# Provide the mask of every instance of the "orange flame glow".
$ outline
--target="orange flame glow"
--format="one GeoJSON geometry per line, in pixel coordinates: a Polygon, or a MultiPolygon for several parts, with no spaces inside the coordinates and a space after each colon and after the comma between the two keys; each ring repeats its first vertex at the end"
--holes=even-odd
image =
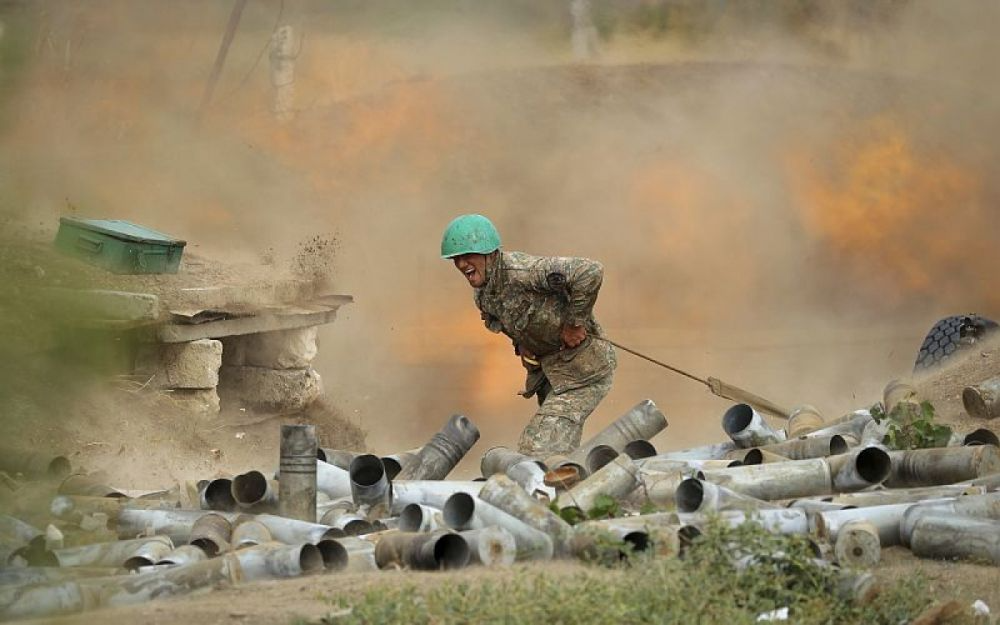
{"type": "Polygon", "coordinates": [[[980,251],[958,243],[969,238],[961,235],[962,230],[973,227],[982,220],[981,183],[971,168],[966,168],[943,153],[919,148],[910,137],[903,123],[890,117],[877,117],[861,125],[856,133],[843,138],[817,159],[816,151],[794,150],[787,162],[794,194],[803,211],[803,222],[808,231],[830,245],[834,251],[846,257],[861,276],[876,268],[888,274],[904,291],[925,294],[949,281],[940,279],[947,272],[956,270],[980,251]]]}

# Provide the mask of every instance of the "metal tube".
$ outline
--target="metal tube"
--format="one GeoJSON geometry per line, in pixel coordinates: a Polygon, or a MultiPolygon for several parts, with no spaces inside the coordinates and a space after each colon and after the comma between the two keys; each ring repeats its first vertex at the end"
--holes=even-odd
{"type": "Polygon", "coordinates": [[[355,457],[350,466],[351,493],[354,502],[359,506],[369,506],[369,515],[375,518],[388,514],[391,507],[392,497],[392,488],[381,460],[378,456],[370,454],[364,454],[355,457]]]}
{"type": "Polygon", "coordinates": [[[846,523],[840,528],[834,546],[834,555],[836,560],[841,566],[853,568],[872,568],[879,563],[881,555],[881,544],[878,530],[872,523],[862,520],[854,520],[846,523]]]}
{"type": "Polygon", "coordinates": [[[994,419],[1000,417],[1000,376],[996,376],[976,385],[970,385],[963,390],[962,397],[964,407],[969,415],[981,419],[994,419]]]}
{"type": "Polygon", "coordinates": [[[456,414],[451,417],[440,432],[436,433],[420,451],[416,462],[402,469],[397,477],[401,480],[441,480],[445,478],[481,436],[478,428],[465,416],[456,414]]]}
{"type": "Polygon", "coordinates": [[[929,515],[948,516],[957,517],[961,516],[974,518],[1000,520],[1000,491],[983,495],[969,495],[951,499],[921,502],[914,505],[904,513],[900,521],[899,528],[901,542],[905,545],[910,545],[912,529],[919,518],[929,515]]]}
{"type": "Polygon", "coordinates": [[[342,514],[355,513],[358,511],[358,507],[351,497],[322,502],[317,505],[317,518],[327,517],[328,521],[326,524],[335,519],[342,514]]]}
{"type": "Polygon", "coordinates": [[[1000,473],[995,473],[993,474],[987,475],[964,483],[964,485],[975,486],[979,486],[984,488],[988,491],[995,490],[1000,490],[1000,473]]]}
{"type": "MultiPolygon", "coordinates": [[[[763,509],[750,512],[735,510],[721,511],[716,517],[734,528],[747,522],[753,522],[772,532],[784,534],[809,534],[809,518],[805,510],[791,508],[777,509],[763,509]]],[[[679,520],[682,524],[693,526],[699,529],[706,527],[715,515],[706,515],[687,513],[677,513],[679,520]]]]}
{"type": "Polygon", "coordinates": [[[489,527],[481,529],[463,531],[459,533],[468,546],[470,553],[470,563],[480,564],[486,566],[508,566],[514,563],[517,553],[515,538],[509,531],[501,527],[489,527]]]}
{"type": "Polygon", "coordinates": [[[288,544],[306,543],[315,544],[322,540],[341,537],[345,534],[342,530],[331,526],[314,523],[278,516],[265,514],[256,516],[256,520],[265,526],[276,541],[288,544]]]}
{"type": "MultiPolygon", "coordinates": [[[[790,460],[790,458],[768,451],[766,451],[762,448],[753,448],[746,450],[737,450],[742,453],[741,459],[735,451],[729,453],[736,458],[737,464],[733,464],[729,466],[751,465],[771,463],[784,462],[790,460]]],[[[709,461],[712,462],[720,462],[718,461],[709,461]]]]}
{"type": "Polygon", "coordinates": [[[743,463],[738,460],[723,459],[719,460],[713,459],[704,460],[694,459],[666,459],[661,455],[636,461],[636,464],[644,470],[649,470],[663,472],[671,472],[679,470],[686,471],[692,473],[698,470],[730,468],[738,466],[742,466],[743,463]]]}
{"type": "Polygon", "coordinates": [[[134,572],[139,570],[144,567],[153,565],[172,551],[174,548],[172,544],[157,542],[148,542],[135,550],[131,556],[121,563],[122,568],[130,572],[134,572]]]}
{"type": "MultiPolygon", "coordinates": [[[[134,557],[144,561],[142,565],[153,564],[174,549],[174,545],[167,536],[152,536],[146,538],[93,544],[53,550],[54,555],[61,567],[77,566],[120,567],[134,557]]],[[[135,568],[140,565],[138,559],[131,568],[135,568]]]]}
{"type": "Polygon", "coordinates": [[[605,526],[592,525],[588,522],[574,526],[574,532],[568,547],[571,553],[579,559],[590,562],[613,563],[627,559],[632,552],[641,552],[646,550],[650,542],[649,535],[645,530],[638,528],[609,528],[605,526]]]}
{"type": "Polygon", "coordinates": [[[655,459],[664,460],[721,460],[726,458],[727,453],[739,448],[733,441],[726,441],[718,443],[680,450],[661,453],[649,459],[644,459],[644,463],[655,459]]]}
{"type": "Polygon", "coordinates": [[[805,459],[778,463],[744,466],[722,469],[701,470],[701,478],[743,494],[759,499],[768,500],[789,499],[831,493],[831,472],[829,464],[823,459],[805,459]]]}
{"type": "Polygon", "coordinates": [[[566,544],[571,532],[570,526],[547,506],[531,496],[505,475],[495,475],[486,481],[479,494],[480,499],[523,521],[528,525],[543,532],[552,538],[556,555],[566,554],[566,544]]]}
{"type": "Polygon", "coordinates": [[[906,510],[915,504],[909,503],[902,503],[815,513],[812,517],[810,523],[815,533],[831,542],[835,542],[839,531],[850,521],[861,520],[867,521],[877,528],[881,546],[885,547],[900,544],[900,522],[906,510]]]}
{"type": "Polygon", "coordinates": [[[639,466],[641,471],[664,472],[671,472],[689,470],[688,460],[674,459],[667,459],[660,456],[641,459],[636,461],[637,466],[639,466]]]}
{"type": "Polygon", "coordinates": [[[782,462],[790,459],[770,452],[763,452],[760,448],[753,448],[745,449],[739,448],[727,453],[725,460],[695,461],[688,462],[698,462],[697,468],[701,469],[708,468],[727,468],[731,466],[737,466],[761,464],[768,462],[782,462]]]}
{"type": "Polygon", "coordinates": [[[164,510],[122,509],[116,518],[109,521],[109,526],[113,525],[120,539],[128,539],[148,534],[155,534],[167,536],[174,542],[178,544],[187,544],[191,537],[191,531],[194,524],[198,519],[207,514],[218,514],[232,521],[240,515],[233,513],[208,513],[203,511],[183,510],[164,510]]]}
{"type": "Polygon", "coordinates": [[[228,478],[218,478],[208,482],[199,494],[200,506],[202,510],[209,510],[227,512],[235,511],[238,507],[237,503],[232,494],[232,480],[228,478]]]}
{"type": "Polygon", "coordinates": [[[269,543],[243,549],[226,556],[238,558],[245,581],[253,581],[261,579],[289,578],[322,571],[325,566],[321,550],[314,544],[292,544],[269,543]]]}
{"type": "Polygon", "coordinates": [[[469,563],[471,556],[469,548],[463,537],[457,533],[447,532],[438,532],[427,534],[418,534],[421,538],[414,541],[414,549],[410,556],[410,567],[419,570],[447,570],[463,568],[469,563]]]}
{"type": "Polygon", "coordinates": [[[0,618],[21,618],[31,616],[49,616],[74,612],[97,607],[126,605],[146,602],[152,599],[179,595],[224,582],[235,584],[242,582],[293,576],[322,570],[323,562],[319,550],[313,545],[281,546],[256,547],[200,562],[171,567],[147,574],[86,579],[34,586],[11,597],[5,595],[0,598],[0,618]]]}
{"type": "Polygon", "coordinates": [[[348,557],[347,565],[344,570],[348,572],[359,572],[376,571],[378,568],[375,558],[375,542],[364,538],[354,537],[343,537],[336,539],[346,550],[348,557]]]}
{"type": "Polygon", "coordinates": [[[891,488],[948,485],[1000,472],[1000,452],[997,447],[988,445],[954,448],[939,448],[889,452],[892,464],[890,474],[884,484],[891,488]]]}
{"type": "Polygon", "coordinates": [[[689,478],[684,480],[678,485],[675,496],[676,507],[679,512],[692,513],[699,513],[716,512],[724,510],[736,510],[753,511],[766,508],[775,508],[779,507],[772,504],[737,493],[727,488],[694,478],[689,478]]]}
{"type": "Polygon", "coordinates": [[[535,464],[544,472],[545,468],[545,464],[529,456],[520,453],[503,446],[494,446],[487,450],[483,455],[480,464],[481,474],[487,478],[498,473],[507,473],[511,467],[523,462],[530,462],[535,464]]]}
{"type": "Polygon", "coordinates": [[[730,407],[724,414],[722,418],[722,427],[738,447],[747,448],[768,445],[783,441],[785,437],[783,432],[772,428],[766,423],[761,415],[749,405],[740,403],[730,407]]]}
{"type": "Polygon", "coordinates": [[[855,440],[860,441],[865,428],[873,419],[869,410],[859,410],[851,413],[823,428],[805,434],[806,437],[815,437],[830,436],[836,434],[846,437],[849,436],[855,440]]]}
{"type": "Polygon", "coordinates": [[[642,459],[656,456],[657,452],[656,448],[648,441],[643,439],[639,439],[630,442],[624,447],[623,452],[634,460],[642,459]]]}
{"type": "Polygon", "coordinates": [[[7,620],[36,617],[47,617],[78,612],[98,606],[96,592],[87,592],[87,588],[81,586],[77,580],[67,580],[57,582],[38,584],[26,587],[0,587],[0,619],[7,620]]]}
{"type": "Polygon", "coordinates": [[[281,516],[312,523],[316,521],[316,494],[318,486],[318,478],[317,441],[314,425],[281,425],[278,511],[281,516]]]}
{"type": "Polygon", "coordinates": [[[874,446],[854,450],[849,453],[829,457],[825,459],[830,466],[833,489],[839,492],[861,490],[884,482],[890,473],[892,464],[888,453],[883,449],[874,446]]]}
{"type": "Polygon", "coordinates": [[[335,508],[331,508],[325,512],[321,519],[321,524],[327,525],[342,530],[343,534],[349,536],[353,536],[365,534],[374,531],[373,524],[363,517],[353,512],[335,508]]]}
{"type": "Polygon", "coordinates": [[[890,426],[890,419],[883,419],[879,421],[872,420],[866,424],[859,439],[857,439],[848,434],[843,435],[851,442],[856,441],[865,446],[876,445],[883,445],[890,426]]]}
{"type": "Polygon", "coordinates": [[[544,462],[548,470],[545,477],[545,484],[562,489],[567,489],[571,487],[587,476],[587,472],[584,466],[564,456],[558,455],[554,455],[546,458],[544,462]]]}
{"type": "Polygon", "coordinates": [[[406,533],[396,532],[383,535],[375,546],[375,560],[380,568],[406,567],[418,570],[444,570],[461,568],[468,564],[471,555],[468,546],[460,535],[446,531],[430,533],[406,533]]]}
{"type": "Polygon", "coordinates": [[[611,423],[596,435],[589,439],[569,455],[569,459],[574,463],[580,466],[585,466],[586,459],[591,450],[598,445],[607,445],[620,452],[630,442],[636,440],[649,440],[668,426],[667,419],[652,400],[647,399],[640,402],[623,415],[611,423]]]}
{"type": "Polygon", "coordinates": [[[686,477],[684,472],[679,471],[669,472],[649,471],[642,469],[639,474],[640,484],[626,500],[639,506],[648,503],[658,507],[671,508],[675,507],[675,499],[676,491],[681,481],[686,477]]]}
{"type": "Polygon", "coordinates": [[[814,437],[802,437],[770,445],[763,446],[756,448],[793,460],[823,457],[848,453],[849,447],[842,436],[835,434],[834,435],[814,437]]]}
{"type": "Polygon", "coordinates": [[[832,497],[831,501],[836,504],[857,507],[862,507],[900,503],[918,503],[925,500],[959,497],[965,495],[978,495],[986,492],[985,487],[964,485],[959,484],[943,486],[903,489],[885,489],[838,494],[832,497]]]}
{"type": "Polygon", "coordinates": [[[610,562],[626,558],[632,553],[648,552],[661,557],[670,557],[680,554],[684,540],[677,515],[670,513],[653,514],[594,521],[587,521],[574,526],[574,532],[570,543],[573,554],[582,559],[610,562]],[[628,547],[623,550],[617,543],[628,547]]]}
{"type": "Polygon", "coordinates": [[[331,499],[338,499],[346,497],[352,497],[350,474],[348,471],[319,460],[315,461],[316,469],[316,482],[317,490],[325,494],[331,499]]]}
{"type": "Polygon", "coordinates": [[[991,445],[1000,447],[1000,438],[991,430],[984,428],[980,428],[964,434],[958,434],[958,445],[968,446],[983,445],[991,445]]]}
{"type": "Polygon", "coordinates": [[[442,508],[449,497],[458,492],[464,492],[474,495],[478,495],[486,482],[457,481],[418,480],[411,481],[394,481],[393,486],[393,494],[392,513],[398,515],[407,504],[415,503],[432,506],[438,508],[442,508]]]}
{"type": "Polygon", "coordinates": [[[233,478],[231,489],[232,497],[240,508],[254,508],[261,511],[277,507],[280,486],[276,480],[268,480],[261,471],[250,471],[233,478]]]}
{"type": "Polygon", "coordinates": [[[440,509],[429,506],[414,503],[406,505],[400,514],[399,521],[399,530],[405,532],[427,532],[445,528],[446,526],[440,509]]]}
{"type": "Polygon", "coordinates": [[[592,475],[619,456],[619,452],[607,445],[601,445],[597,445],[591,448],[586,458],[585,463],[588,475],[592,475]]]}
{"type": "Polygon", "coordinates": [[[208,558],[205,551],[198,547],[191,545],[183,545],[174,549],[155,562],[156,565],[164,565],[179,566],[196,562],[202,561],[208,558]]]}
{"type": "Polygon", "coordinates": [[[665,512],[601,520],[589,521],[582,523],[606,528],[619,534],[624,541],[632,545],[634,551],[649,551],[651,546],[654,555],[661,556],[677,556],[688,542],[689,536],[681,531],[680,519],[676,513],[665,512]],[[636,530],[646,533],[646,545],[641,544],[641,536],[629,536],[636,530]]]}
{"type": "MultiPolygon", "coordinates": [[[[105,577],[119,574],[121,570],[117,567],[71,567],[65,568],[56,566],[50,567],[24,567],[2,566],[0,570],[0,588],[6,589],[16,586],[25,586],[48,582],[58,582],[87,577],[105,577]]],[[[0,606],[5,603],[0,599],[0,606]]]]}
{"type": "Polygon", "coordinates": [[[339,571],[343,570],[347,567],[349,559],[349,555],[347,550],[338,540],[330,539],[319,541],[316,545],[322,558],[324,569],[328,571],[339,571]]]}
{"type": "Polygon", "coordinates": [[[910,539],[910,549],[916,555],[922,557],[947,558],[959,558],[991,561],[995,565],[1000,565],[1000,521],[962,517],[930,515],[921,517],[914,523],[910,539]]]}
{"type": "Polygon", "coordinates": [[[21,474],[28,478],[63,479],[71,474],[71,463],[66,457],[59,455],[54,456],[48,453],[19,450],[4,446],[0,451],[0,469],[12,475],[21,474]]]}
{"type": "Polygon", "coordinates": [[[785,507],[790,508],[802,509],[808,513],[813,513],[854,508],[855,506],[832,502],[828,500],[830,498],[820,499],[807,499],[797,499],[792,501],[785,507]]]}
{"type": "Polygon", "coordinates": [[[190,544],[203,550],[210,558],[228,550],[232,534],[232,523],[227,519],[217,514],[206,514],[198,519],[192,527],[191,532],[190,544]]]}
{"type": "Polygon", "coordinates": [[[351,451],[328,448],[323,448],[317,447],[317,459],[342,469],[349,470],[351,462],[361,453],[351,451]]]}
{"type": "MultiPolygon", "coordinates": [[[[43,534],[42,531],[27,523],[15,517],[4,514],[0,514],[0,541],[19,545],[28,543],[33,539],[43,534]]],[[[0,563],[1,566],[6,563],[0,563]]]]}
{"type": "Polygon", "coordinates": [[[595,504],[597,498],[603,494],[615,498],[621,498],[632,492],[640,484],[639,473],[639,468],[632,459],[625,455],[619,455],[612,461],[572,488],[560,495],[556,501],[556,505],[561,508],[572,507],[583,513],[587,513],[595,504]]]}
{"type": "Polygon", "coordinates": [[[34,538],[26,544],[0,544],[0,565],[29,566],[57,566],[58,563],[52,551],[49,547],[47,538],[45,534],[34,538]]]}
{"type": "Polygon", "coordinates": [[[78,523],[86,516],[96,513],[102,513],[112,517],[117,515],[122,508],[175,510],[179,504],[168,500],[145,499],[134,499],[65,495],[56,495],[50,505],[50,512],[53,516],[62,520],[78,523]]]}
{"type": "Polygon", "coordinates": [[[94,477],[89,475],[74,474],[66,477],[61,483],[58,489],[58,494],[63,495],[77,495],[103,497],[126,497],[126,495],[119,490],[106,485],[94,477]]]}
{"type": "Polygon", "coordinates": [[[556,489],[545,484],[546,471],[539,462],[530,459],[512,465],[506,470],[506,474],[529,493],[533,497],[546,502],[554,500],[556,496],[556,489]]]}
{"type": "Polygon", "coordinates": [[[386,471],[387,475],[390,480],[395,480],[403,468],[411,465],[417,462],[419,453],[422,448],[415,448],[410,450],[388,455],[381,458],[386,471]]]}
{"type": "Polygon", "coordinates": [[[821,428],[824,426],[824,421],[820,412],[815,406],[808,404],[803,404],[793,408],[785,425],[786,438],[792,439],[803,435],[821,428]]]}
{"type": "Polygon", "coordinates": [[[549,559],[553,556],[554,545],[550,536],[502,510],[466,493],[457,493],[448,499],[442,511],[442,518],[447,526],[456,530],[482,529],[493,526],[502,527],[513,535],[516,545],[516,556],[518,560],[549,559]]]}

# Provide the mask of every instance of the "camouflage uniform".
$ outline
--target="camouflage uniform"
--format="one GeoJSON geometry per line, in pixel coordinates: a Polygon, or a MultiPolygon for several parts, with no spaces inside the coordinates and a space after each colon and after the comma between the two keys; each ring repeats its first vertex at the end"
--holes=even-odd
{"type": "Polygon", "coordinates": [[[518,252],[501,252],[487,272],[485,286],[475,290],[475,301],[489,330],[510,337],[528,372],[524,397],[536,396],[540,407],[521,434],[519,451],[537,457],[568,453],[580,445],[584,422],[611,388],[613,374],[617,364],[613,348],[608,342],[593,339],[604,335],[592,312],[603,278],[603,266],[598,262],[582,258],[538,257],[518,252]],[[588,336],[577,348],[564,348],[560,334],[564,324],[585,325],[588,336]]]}

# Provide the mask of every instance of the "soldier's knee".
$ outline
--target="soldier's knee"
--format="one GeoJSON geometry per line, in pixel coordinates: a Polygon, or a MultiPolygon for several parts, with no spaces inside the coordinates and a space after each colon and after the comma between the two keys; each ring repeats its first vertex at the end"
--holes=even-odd
{"type": "Polygon", "coordinates": [[[582,435],[582,424],[561,416],[554,416],[541,414],[535,416],[522,433],[519,443],[519,450],[523,453],[535,456],[544,456],[556,454],[567,454],[579,446],[582,435]]]}

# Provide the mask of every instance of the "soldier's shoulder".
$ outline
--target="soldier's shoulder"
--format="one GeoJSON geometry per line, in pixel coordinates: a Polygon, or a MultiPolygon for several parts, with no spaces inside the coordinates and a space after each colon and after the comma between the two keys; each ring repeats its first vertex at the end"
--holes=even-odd
{"type": "Polygon", "coordinates": [[[527,272],[545,269],[547,257],[533,255],[522,252],[512,251],[508,252],[503,252],[504,269],[513,272],[527,272]]]}

